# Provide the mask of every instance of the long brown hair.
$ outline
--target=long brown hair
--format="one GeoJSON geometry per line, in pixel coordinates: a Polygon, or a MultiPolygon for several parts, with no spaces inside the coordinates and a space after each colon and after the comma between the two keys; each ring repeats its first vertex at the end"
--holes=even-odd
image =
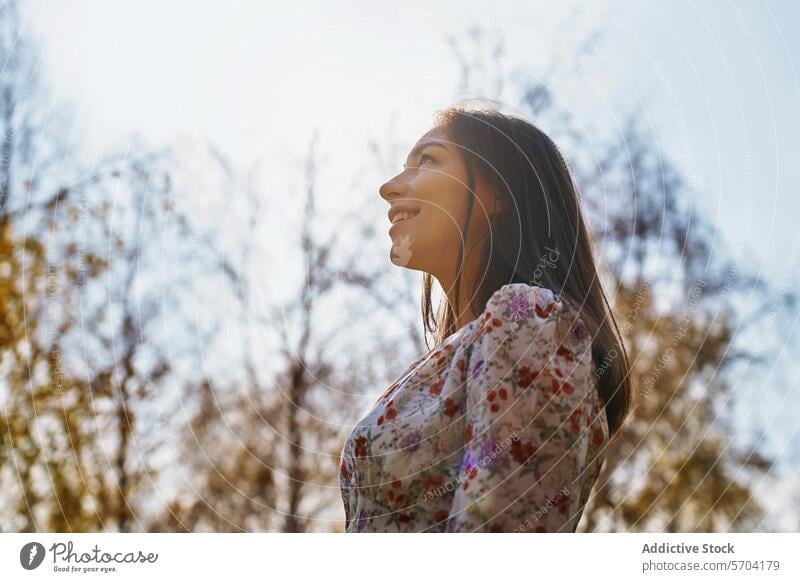
{"type": "MultiPolygon", "coordinates": [[[[580,315],[592,336],[592,356],[596,368],[599,394],[605,403],[610,435],[614,434],[621,426],[632,406],[632,388],[627,355],[617,323],[599,279],[592,248],[581,210],[579,195],[562,154],[547,135],[527,120],[489,108],[469,109],[459,106],[445,109],[436,114],[435,126],[445,132],[459,149],[466,167],[469,192],[474,194],[476,174],[488,185],[495,196],[505,200],[505,212],[490,219],[488,239],[481,252],[479,273],[475,280],[467,282],[470,287],[469,301],[474,313],[481,313],[492,293],[507,283],[523,282],[549,288],[580,315]]],[[[435,315],[432,308],[431,293],[433,277],[427,273],[423,274],[422,313],[425,331],[433,334],[437,344],[456,331],[454,310],[445,297],[435,315]]],[[[464,242],[474,204],[474,195],[469,195],[467,205],[466,220],[460,240],[455,287],[457,305],[464,260],[464,242]]]]}

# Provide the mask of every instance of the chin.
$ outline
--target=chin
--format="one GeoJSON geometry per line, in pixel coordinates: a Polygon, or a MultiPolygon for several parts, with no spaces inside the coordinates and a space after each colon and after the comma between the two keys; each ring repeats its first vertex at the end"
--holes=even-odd
{"type": "Polygon", "coordinates": [[[393,249],[390,253],[390,260],[394,265],[413,270],[417,270],[411,259],[402,253],[398,253],[393,249]]]}
{"type": "Polygon", "coordinates": [[[390,260],[396,265],[408,268],[414,268],[412,266],[415,250],[415,246],[413,238],[410,234],[399,234],[392,238],[392,246],[390,252],[390,260]]]}

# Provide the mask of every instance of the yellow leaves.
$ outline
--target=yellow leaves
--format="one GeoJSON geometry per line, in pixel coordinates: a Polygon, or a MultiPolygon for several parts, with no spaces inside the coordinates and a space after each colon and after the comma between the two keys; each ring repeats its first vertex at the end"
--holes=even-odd
{"type": "Polygon", "coordinates": [[[109,266],[109,262],[98,255],[92,253],[88,253],[84,255],[83,263],[89,277],[92,278],[96,277],[109,266]]]}
{"type": "Polygon", "coordinates": [[[22,242],[22,249],[27,252],[33,255],[34,259],[40,260],[44,258],[45,254],[45,248],[43,243],[37,238],[29,236],[24,238],[22,242]]]}

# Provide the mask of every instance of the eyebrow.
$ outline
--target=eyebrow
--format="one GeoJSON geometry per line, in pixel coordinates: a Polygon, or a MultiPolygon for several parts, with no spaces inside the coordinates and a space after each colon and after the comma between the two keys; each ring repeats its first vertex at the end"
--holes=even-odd
{"type": "Polygon", "coordinates": [[[419,154],[425,148],[431,146],[437,146],[445,149],[449,149],[443,144],[445,143],[435,140],[426,140],[416,145],[411,151],[406,161],[404,164],[404,168],[407,167],[408,160],[409,160],[419,154]]]}

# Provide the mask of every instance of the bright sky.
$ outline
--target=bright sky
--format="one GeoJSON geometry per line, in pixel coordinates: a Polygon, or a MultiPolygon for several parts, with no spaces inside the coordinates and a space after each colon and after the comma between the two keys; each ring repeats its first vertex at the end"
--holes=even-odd
{"type": "MultiPolygon", "coordinates": [[[[694,201],[718,226],[734,252],[741,253],[742,265],[792,288],[800,282],[800,260],[789,251],[798,248],[800,123],[800,38],[796,33],[800,4],[791,0],[740,2],[731,1],[585,2],[577,24],[555,34],[560,17],[567,14],[562,2],[529,1],[494,3],[473,1],[331,2],[233,2],[88,0],[81,2],[32,1],[27,4],[29,23],[44,45],[43,71],[53,91],[52,100],[73,103],[76,123],[75,143],[90,155],[124,143],[135,132],[156,145],[186,134],[215,142],[243,162],[264,157],[282,164],[301,155],[313,128],[319,128],[333,164],[347,175],[364,163],[366,135],[394,140],[408,148],[429,125],[434,111],[455,100],[459,68],[446,41],[446,33],[462,33],[475,22],[505,31],[509,67],[523,75],[536,75],[554,52],[567,57],[576,42],[575,33],[601,23],[605,34],[584,76],[585,84],[558,95],[587,126],[613,129],[628,107],[641,108],[667,153],[692,180],[694,201]],[[385,135],[394,118],[394,134],[385,135]]],[[[384,220],[385,204],[377,195],[377,186],[390,176],[364,175],[365,183],[374,185],[373,210],[384,220]]],[[[784,420],[796,429],[796,415],[784,420]]],[[[407,149],[395,163],[399,171],[407,149]]]]}
{"type": "Polygon", "coordinates": [[[263,2],[224,2],[90,0],[79,2],[30,1],[27,16],[45,47],[44,68],[56,99],[74,103],[78,143],[90,152],[102,151],[136,131],[155,144],[181,134],[210,139],[243,160],[298,155],[314,127],[322,129],[323,143],[336,152],[362,152],[365,134],[381,137],[391,116],[400,119],[394,138],[409,146],[430,123],[432,112],[454,100],[458,68],[444,37],[476,23],[505,30],[509,58],[522,74],[537,74],[536,64],[548,59],[552,51],[568,56],[577,31],[601,22],[605,34],[582,91],[560,96],[587,120],[605,119],[611,128],[626,106],[641,108],[661,138],[665,149],[696,183],[696,200],[721,227],[729,240],[774,277],[784,276],[786,254],[796,234],[800,205],[794,184],[800,183],[800,115],[800,88],[795,68],[800,54],[800,41],[788,28],[800,18],[800,6],[793,2],[587,2],[578,23],[554,40],[553,29],[566,11],[556,2],[511,2],[494,5],[490,14],[482,2],[322,2],[280,3],[280,11],[263,2]]]}

